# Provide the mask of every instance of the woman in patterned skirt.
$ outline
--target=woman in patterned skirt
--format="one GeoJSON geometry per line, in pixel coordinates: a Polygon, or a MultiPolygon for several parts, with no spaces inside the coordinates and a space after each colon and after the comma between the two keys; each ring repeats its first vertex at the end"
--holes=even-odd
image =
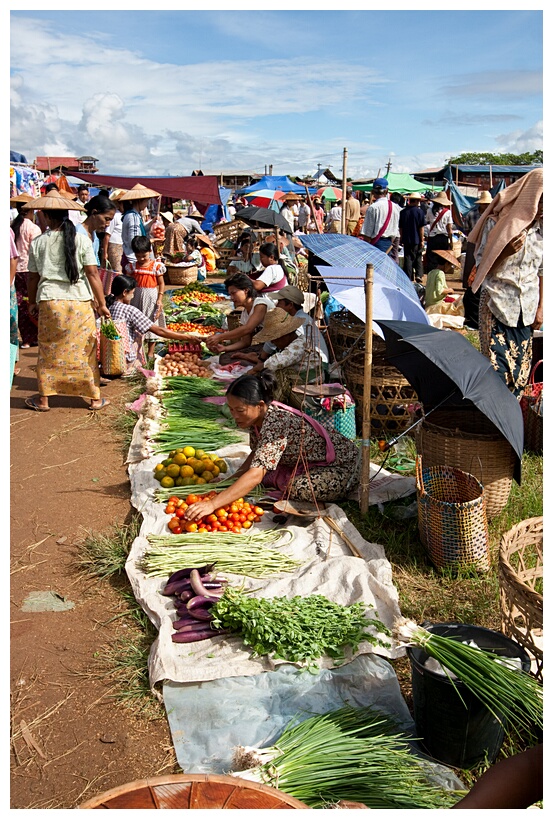
{"type": "Polygon", "coordinates": [[[96,412],[110,403],[100,396],[100,376],[96,353],[96,330],[94,302],[99,315],[111,318],[106,303],[91,240],[86,236],[76,232],[75,226],[68,218],[68,210],[83,210],[82,206],[53,190],[46,195],[29,203],[32,209],[41,210],[49,230],[32,241],[29,250],[29,275],[28,286],[29,308],[31,315],[38,315],[38,352],[37,367],[38,397],[26,399],[27,407],[42,412],[49,411],[49,396],[61,394],[81,396],[90,400],[89,409],[96,412]]]}
{"type": "Polygon", "coordinates": [[[308,415],[273,400],[275,381],[272,373],[264,371],[256,375],[244,375],[230,385],[226,394],[228,407],[239,429],[250,429],[251,452],[235,475],[237,479],[233,485],[219,494],[215,501],[201,501],[190,506],[185,513],[186,520],[195,520],[246,495],[260,484],[269,489],[277,490],[276,495],[296,500],[330,502],[344,498],[358,481],[360,461],[359,451],[355,443],[336,431],[328,431],[308,415]]]}

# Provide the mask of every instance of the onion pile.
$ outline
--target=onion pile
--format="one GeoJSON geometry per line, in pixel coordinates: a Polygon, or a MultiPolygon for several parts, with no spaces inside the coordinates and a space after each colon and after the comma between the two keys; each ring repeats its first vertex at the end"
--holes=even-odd
{"type": "Polygon", "coordinates": [[[212,373],[208,368],[201,366],[201,358],[195,354],[188,352],[174,352],[166,355],[159,364],[159,374],[163,376],[193,376],[207,378],[211,377],[212,373]]]}

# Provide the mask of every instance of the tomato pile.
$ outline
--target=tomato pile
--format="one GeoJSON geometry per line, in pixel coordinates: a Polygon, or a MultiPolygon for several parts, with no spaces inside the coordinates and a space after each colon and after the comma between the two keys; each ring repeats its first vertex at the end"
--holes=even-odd
{"type": "Polygon", "coordinates": [[[189,291],[189,292],[172,295],[172,301],[176,304],[181,304],[193,301],[204,303],[212,303],[218,301],[218,297],[213,293],[208,293],[195,290],[189,291]]]}
{"type": "Polygon", "coordinates": [[[202,325],[191,322],[176,322],[167,324],[167,328],[174,331],[186,333],[187,332],[192,332],[203,335],[211,335],[215,333],[220,332],[220,328],[212,325],[202,325]]]}
{"type": "Polygon", "coordinates": [[[184,520],[184,514],[191,505],[204,500],[214,500],[217,496],[216,492],[200,495],[192,494],[188,495],[185,500],[172,496],[165,507],[165,513],[172,515],[171,519],[168,523],[168,527],[173,534],[204,532],[230,532],[238,534],[249,529],[262,518],[264,511],[261,507],[255,506],[240,498],[232,503],[217,509],[211,514],[192,522],[184,520]]]}
{"type": "Polygon", "coordinates": [[[201,359],[199,356],[189,352],[177,352],[166,354],[159,363],[159,374],[162,376],[192,376],[208,378],[212,376],[212,371],[201,365],[201,359]]]}

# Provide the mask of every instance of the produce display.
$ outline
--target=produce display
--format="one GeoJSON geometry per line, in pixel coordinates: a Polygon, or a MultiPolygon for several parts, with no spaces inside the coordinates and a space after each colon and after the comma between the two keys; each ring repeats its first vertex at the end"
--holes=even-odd
{"type": "Polygon", "coordinates": [[[194,306],[190,304],[175,304],[168,298],[164,306],[164,311],[166,318],[169,323],[176,322],[182,322],[207,323],[221,328],[224,321],[224,315],[221,310],[208,304],[203,304],[200,306],[194,306]]]}
{"type": "Polygon", "coordinates": [[[367,628],[386,634],[388,630],[382,623],[367,616],[366,606],[361,602],[346,607],[333,602],[321,595],[312,595],[305,597],[254,598],[238,589],[228,588],[211,610],[214,627],[227,630],[234,635],[240,636],[251,649],[253,657],[267,655],[292,662],[307,661],[313,662],[324,655],[332,657],[338,666],[345,658],[345,648],[355,652],[363,640],[375,645],[390,647],[367,628]]]}
{"type": "Polygon", "coordinates": [[[185,569],[177,571],[170,576],[162,592],[163,595],[173,598],[177,617],[173,622],[174,633],[172,637],[173,642],[195,642],[216,636],[215,632],[211,627],[209,621],[210,616],[208,607],[219,598],[222,593],[227,580],[209,572],[211,567],[206,566],[199,569],[185,569]]]}
{"type": "Polygon", "coordinates": [[[150,576],[166,577],[183,568],[200,568],[210,565],[217,571],[257,578],[263,578],[297,570],[301,563],[271,546],[284,538],[289,541],[293,536],[289,529],[275,529],[238,535],[223,531],[190,533],[178,535],[148,535],[147,538],[152,547],[146,550],[141,562],[142,569],[150,576]]]}
{"type": "Polygon", "coordinates": [[[365,805],[371,809],[430,809],[449,808],[460,798],[456,794],[436,787],[427,778],[418,758],[409,751],[409,738],[400,732],[393,720],[373,709],[346,707],[299,721],[296,717],[289,723],[273,746],[260,749],[239,747],[235,749],[233,767],[237,772],[247,769],[246,778],[272,786],[300,800],[313,809],[340,807],[337,803],[341,800],[365,805]]]}
{"type": "Polygon", "coordinates": [[[394,637],[398,643],[418,646],[442,665],[444,669],[455,675],[488,709],[498,721],[504,721],[514,732],[527,731],[534,735],[536,727],[543,728],[543,689],[536,678],[521,670],[516,670],[505,664],[508,658],[502,658],[492,652],[473,647],[451,637],[435,634],[405,618],[398,618],[394,625],[394,637]]]}
{"type": "Polygon", "coordinates": [[[165,508],[165,513],[173,516],[167,525],[173,534],[200,532],[228,531],[238,534],[251,528],[255,522],[260,521],[265,511],[260,507],[253,505],[241,498],[232,503],[216,509],[214,513],[203,517],[195,521],[185,521],[184,516],[187,509],[192,505],[202,500],[212,500],[217,497],[216,491],[201,495],[191,494],[184,499],[174,496],[170,497],[165,508]]]}
{"type": "Polygon", "coordinates": [[[197,282],[195,282],[180,288],[172,292],[171,297],[172,301],[176,304],[181,304],[195,302],[206,304],[210,304],[219,300],[216,294],[207,286],[197,282]]]}
{"type": "MultiPolygon", "coordinates": [[[[182,352],[177,351],[165,355],[158,365],[158,371],[161,376],[191,376],[209,378],[212,372],[207,368],[201,365],[201,357],[193,353],[184,351],[182,352]]],[[[171,324],[168,328],[172,329],[171,324]]]]}
{"type": "Polygon", "coordinates": [[[154,469],[154,478],[159,481],[162,487],[167,488],[207,484],[217,478],[220,473],[227,473],[228,464],[221,458],[214,454],[208,454],[204,451],[190,446],[177,449],[173,450],[169,453],[169,457],[157,464],[154,469]]]}
{"type": "Polygon", "coordinates": [[[167,329],[177,332],[198,334],[205,336],[213,335],[215,333],[220,332],[220,327],[213,325],[204,325],[198,324],[188,321],[184,321],[182,322],[175,322],[167,324],[167,329]]]}
{"type": "MultiPolygon", "coordinates": [[[[171,496],[185,499],[187,494],[189,494],[189,489],[183,486],[172,489],[168,489],[160,488],[155,490],[154,495],[154,499],[158,502],[167,502],[171,496]]],[[[210,487],[210,494],[216,494],[233,485],[236,479],[235,477],[230,477],[222,480],[220,476],[216,484],[210,487]]],[[[258,485],[249,492],[248,497],[262,497],[266,491],[262,485],[258,485]]]]}

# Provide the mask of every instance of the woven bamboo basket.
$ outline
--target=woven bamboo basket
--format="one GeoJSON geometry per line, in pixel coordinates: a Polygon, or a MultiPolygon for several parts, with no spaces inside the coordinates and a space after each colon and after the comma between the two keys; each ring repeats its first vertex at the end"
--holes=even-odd
{"type": "Polygon", "coordinates": [[[476,476],[483,485],[487,517],[491,519],[500,513],[507,503],[511,488],[515,465],[516,457],[512,447],[491,422],[475,408],[459,410],[437,410],[417,427],[415,435],[417,453],[421,455],[426,466],[445,464],[465,471],[476,476]]]}
{"type": "Polygon", "coordinates": [[[218,224],[214,226],[213,231],[215,235],[215,242],[219,249],[219,245],[226,241],[230,241],[235,242],[241,234],[249,226],[244,222],[237,218],[230,222],[218,224]]]}
{"type": "Polygon", "coordinates": [[[194,265],[185,268],[174,265],[167,264],[166,267],[170,285],[185,285],[197,281],[198,266],[194,265]]]}
{"type": "Polygon", "coordinates": [[[542,592],[543,578],[543,517],[535,517],[519,522],[501,537],[499,553],[499,585],[500,591],[501,625],[503,633],[523,646],[533,658],[532,671],[539,680],[543,680],[543,596],[542,592]]]}
{"type": "Polygon", "coordinates": [[[240,318],[242,311],[242,309],[238,310],[234,310],[230,312],[227,316],[227,327],[229,331],[233,330],[239,327],[240,322],[240,318]]]}
{"type": "Polygon", "coordinates": [[[107,791],[79,805],[81,809],[274,809],[308,809],[307,805],[270,786],[232,776],[207,774],[176,774],[149,778],[134,781],[107,791]]]}
{"type": "MultiPolygon", "coordinates": [[[[365,324],[348,310],[339,310],[331,314],[328,321],[328,335],[335,358],[338,363],[345,361],[348,354],[355,355],[356,352],[365,352],[365,324]]],[[[373,333],[372,340],[372,347],[373,365],[386,366],[385,351],[385,342],[377,335],[373,333]]]]}
{"type": "Polygon", "coordinates": [[[437,568],[470,569],[486,572],[490,567],[489,538],[482,485],[474,476],[453,467],[442,465],[422,468],[422,458],[417,456],[417,489],[419,534],[432,562],[437,568]]]}
{"type": "Polygon", "coordinates": [[[536,403],[530,403],[527,409],[524,420],[524,447],[535,454],[543,454],[543,416],[538,413],[536,403]]]}
{"type": "MultiPolygon", "coordinates": [[[[382,366],[373,364],[371,375],[371,401],[370,405],[371,435],[396,434],[403,431],[412,423],[412,418],[407,407],[417,400],[416,393],[409,383],[396,368],[389,366],[382,366]]],[[[364,353],[357,353],[344,361],[343,369],[346,384],[356,402],[356,411],[358,423],[362,424],[362,413],[364,386],[364,353]]]]}

